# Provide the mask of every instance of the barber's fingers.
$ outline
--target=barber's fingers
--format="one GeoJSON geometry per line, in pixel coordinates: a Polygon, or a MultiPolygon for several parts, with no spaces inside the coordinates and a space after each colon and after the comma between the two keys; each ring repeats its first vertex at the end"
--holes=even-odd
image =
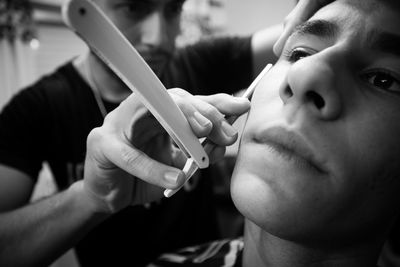
{"type": "Polygon", "coordinates": [[[147,109],[141,102],[138,96],[134,92],[123,101],[122,101],[118,107],[111,112],[106,115],[103,126],[104,125],[107,127],[111,127],[118,131],[123,128],[130,126],[130,123],[135,123],[139,119],[149,114],[147,109]]]}
{"type": "Polygon", "coordinates": [[[214,126],[212,131],[209,136],[210,140],[219,145],[230,145],[234,143],[237,139],[237,129],[231,125],[227,122],[226,118],[230,116],[238,117],[248,111],[250,107],[250,102],[247,98],[235,97],[225,94],[216,94],[218,95],[202,96],[198,96],[198,99],[204,101],[208,103],[213,107],[217,108],[217,110],[223,114],[225,117],[216,122],[214,122],[214,126]]]}
{"type": "Polygon", "coordinates": [[[311,17],[317,10],[326,5],[334,1],[335,0],[300,0],[293,10],[289,14],[284,21],[284,29],[281,35],[275,44],[273,48],[275,55],[279,57],[282,52],[285,43],[288,38],[296,26],[302,23],[311,17]]]}
{"type": "Polygon", "coordinates": [[[214,146],[212,150],[209,155],[209,159],[211,164],[215,163],[223,159],[224,155],[225,157],[226,147],[224,146],[214,146]]]}
{"type": "Polygon", "coordinates": [[[114,133],[109,133],[100,128],[97,128],[91,131],[89,140],[97,145],[95,146],[88,144],[88,146],[98,151],[91,151],[91,156],[96,158],[95,161],[106,173],[108,169],[111,171],[117,167],[134,176],[148,183],[164,188],[176,189],[177,188],[184,183],[185,177],[184,173],[179,169],[166,165],[151,158],[125,140],[117,137],[114,133]]]}
{"type": "Polygon", "coordinates": [[[235,97],[224,94],[219,94],[207,96],[193,96],[187,92],[180,89],[171,89],[170,92],[175,101],[185,115],[191,126],[194,133],[199,137],[207,136],[215,143],[218,145],[229,145],[236,141],[237,137],[237,130],[226,121],[225,116],[234,115],[240,115],[244,113],[249,109],[250,105],[248,100],[235,97]]]}
{"type": "Polygon", "coordinates": [[[247,98],[237,97],[226,94],[220,93],[220,94],[201,96],[202,95],[196,96],[196,97],[201,100],[206,102],[214,106],[222,113],[226,116],[235,115],[239,116],[243,114],[249,110],[250,106],[250,102],[247,98]]]}
{"type": "MultiPolygon", "coordinates": [[[[172,150],[173,152],[172,156],[173,166],[175,166],[178,168],[183,169],[187,159],[186,155],[177,147],[174,146],[172,150]]],[[[226,148],[225,146],[219,146],[215,145],[212,150],[208,152],[208,153],[210,164],[212,164],[219,161],[223,158],[225,154],[226,148]]]]}

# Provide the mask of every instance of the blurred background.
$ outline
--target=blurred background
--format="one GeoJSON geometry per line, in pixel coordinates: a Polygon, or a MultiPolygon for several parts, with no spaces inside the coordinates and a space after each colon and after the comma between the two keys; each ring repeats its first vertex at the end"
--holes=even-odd
{"type": "MultiPolygon", "coordinates": [[[[86,45],[64,25],[61,16],[61,7],[63,0],[0,0],[0,109],[17,92],[24,87],[32,83],[43,75],[52,71],[58,66],[87,49],[86,45]]],[[[215,35],[247,35],[257,30],[276,25],[280,26],[284,18],[294,6],[296,0],[187,0],[184,6],[182,25],[182,33],[177,41],[179,46],[191,43],[203,38],[215,35]]],[[[56,190],[51,175],[45,165],[34,194],[33,200],[52,193],[56,190]]],[[[51,267],[61,267],[65,266],[74,267],[78,265],[71,250],[51,267]]],[[[237,218],[233,211],[221,209],[221,225],[226,220],[231,223],[237,218]]],[[[220,186],[216,185],[217,194],[222,196],[229,195],[225,184],[230,181],[220,181],[220,186]]],[[[240,218],[237,224],[241,224],[240,218]]],[[[227,173],[226,178],[231,176],[227,173]]],[[[224,233],[228,235],[232,233],[224,233]]]]}
{"type": "MultiPolygon", "coordinates": [[[[44,74],[53,70],[62,63],[81,53],[87,46],[73,33],[65,27],[61,17],[60,11],[63,0],[0,0],[0,109],[16,91],[31,83],[44,74]],[[9,2],[13,2],[13,9],[8,8],[9,2]]],[[[185,4],[183,13],[182,34],[178,41],[179,45],[192,42],[209,35],[222,34],[249,34],[264,27],[280,23],[294,5],[295,0],[188,0],[185,4]]]]}

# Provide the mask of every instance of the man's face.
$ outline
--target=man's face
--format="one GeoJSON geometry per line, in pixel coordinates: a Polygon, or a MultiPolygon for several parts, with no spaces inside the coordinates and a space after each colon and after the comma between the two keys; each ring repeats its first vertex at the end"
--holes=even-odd
{"type": "Polygon", "coordinates": [[[396,211],[400,178],[400,30],[400,18],[398,10],[372,5],[373,1],[360,0],[361,6],[356,6],[354,0],[339,0],[320,10],[306,23],[297,28],[286,44],[283,54],[271,72],[261,82],[252,98],[252,105],[243,135],[239,154],[232,182],[232,196],[236,205],[245,216],[268,232],[288,239],[314,242],[323,239],[347,241],[378,226],[396,211]]]}
{"type": "Polygon", "coordinates": [[[135,47],[142,56],[153,69],[157,73],[163,68],[168,58],[175,49],[175,42],[176,38],[180,32],[180,22],[182,7],[185,0],[95,0],[105,13],[135,47]]]}

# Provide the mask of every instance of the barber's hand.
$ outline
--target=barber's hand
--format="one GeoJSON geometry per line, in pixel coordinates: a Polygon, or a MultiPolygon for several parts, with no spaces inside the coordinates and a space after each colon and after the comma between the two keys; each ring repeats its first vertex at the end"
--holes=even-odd
{"type": "Polygon", "coordinates": [[[275,44],[273,48],[275,55],[279,57],[282,52],[282,50],[286,41],[296,26],[304,22],[310,18],[314,13],[324,6],[334,1],[335,0],[300,0],[296,6],[289,14],[285,19],[284,24],[284,29],[281,35],[278,40],[275,44]]]}
{"type": "MultiPolygon", "coordinates": [[[[164,188],[175,189],[184,183],[185,175],[181,170],[186,160],[185,156],[173,146],[169,137],[164,130],[133,93],[117,108],[107,116],[102,126],[91,131],[87,140],[87,153],[85,163],[84,191],[102,212],[111,213],[118,211],[129,205],[140,204],[158,200],[163,197],[164,188]]],[[[237,131],[225,121],[224,115],[241,115],[249,109],[250,105],[248,100],[234,97],[224,94],[220,94],[209,96],[193,96],[187,92],[180,89],[171,89],[169,92],[186,117],[194,133],[199,137],[207,136],[215,143],[219,145],[209,156],[212,162],[224,155],[225,146],[235,143],[237,137],[237,131]]]]}

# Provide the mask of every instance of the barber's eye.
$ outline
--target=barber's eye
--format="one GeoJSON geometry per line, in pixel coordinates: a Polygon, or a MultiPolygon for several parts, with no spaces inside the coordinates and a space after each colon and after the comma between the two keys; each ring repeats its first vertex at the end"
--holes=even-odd
{"type": "Polygon", "coordinates": [[[314,53],[308,50],[310,49],[300,48],[296,48],[294,49],[289,51],[285,53],[285,55],[288,61],[292,62],[292,63],[309,56],[313,54],[314,53]]]}
{"type": "Polygon", "coordinates": [[[120,9],[124,12],[125,15],[130,16],[134,16],[135,18],[139,18],[144,17],[152,11],[152,7],[148,4],[140,2],[127,2],[125,3],[119,4],[118,7],[120,9]]]}
{"type": "Polygon", "coordinates": [[[384,90],[388,90],[400,92],[400,85],[399,81],[395,78],[394,78],[392,74],[385,72],[370,72],[365,75],[365,80],[373,86],[384,90]]]}

